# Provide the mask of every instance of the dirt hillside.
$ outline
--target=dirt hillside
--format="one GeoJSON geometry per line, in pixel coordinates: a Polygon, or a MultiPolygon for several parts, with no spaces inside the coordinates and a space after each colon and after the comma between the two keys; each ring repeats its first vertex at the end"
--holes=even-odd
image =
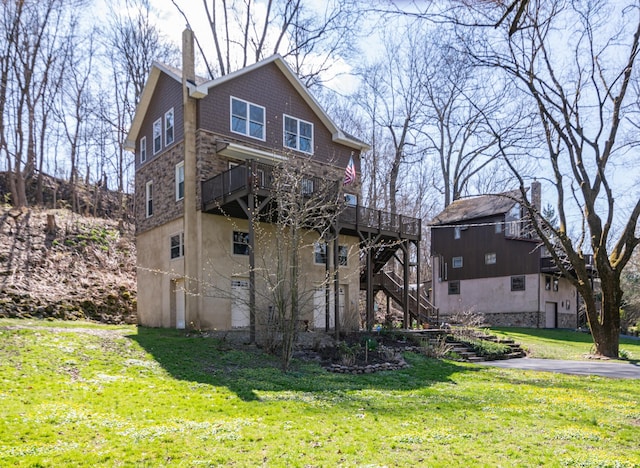
{"type": "Polygon", "coordinates": [[[52,317],[70,320],[79,319],[88,319],[111,323],[135,323],[136,302],[135,247],[132,225],[118,226],[117,221],[78,215],[64,209],[47,210],[32,208],[19,211],[7,206],[0,206],[0,317],[52,317]]]}

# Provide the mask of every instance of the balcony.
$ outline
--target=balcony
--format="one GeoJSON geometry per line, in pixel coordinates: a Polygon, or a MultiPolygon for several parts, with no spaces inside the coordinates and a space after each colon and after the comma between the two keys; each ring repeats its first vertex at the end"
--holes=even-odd
{"type": "MultiPolygon", "coordinates": [[[[540,257],[540,272],[550,274],[561,274],[561,270],[551,256],[540,257]]],[[[590,274],[595,276],[596,271],[594,263],[593,255],[584,255],[586,269],[590,274]]],[[[573,274],[573,267],[567,263],[567,270],[573,274]]]]}
{"type": "MultiPolygon", "coordinates": [[[[247,160],[245,165],[238,165],[203,182],[201,187],[202,211],[210,213],[224,213],[233,217],[247,218],[239,200],[244,200],[251,195],[256,196],[260,203],[268,200],[273,192],[274,171],[278,171],[278,167],[247,160]]],[[[348,235],[356,235],[364,233],[376,233],[386,238],[403,239],[419,241],[421,237],[421,219],[377,210],[358,205],[350,206],[344,204],[337,218],[341,232],[348,235]]],[[[303,176],[301,185],[303,196],[325,195],[330,188],[337,195],[341,181],[333,181],[313,176],[303,176]]]]}

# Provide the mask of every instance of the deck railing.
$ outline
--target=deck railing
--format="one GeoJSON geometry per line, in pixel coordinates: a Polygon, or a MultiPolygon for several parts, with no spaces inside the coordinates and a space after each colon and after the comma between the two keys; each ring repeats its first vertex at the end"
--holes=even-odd
{"type": "MultiPolygon", "coordinates": [[[[276,167],[249,160],[246,164],[235,166],[203,182],[201,189],[203,207],[216,202],[223,203],[225,199],[236,193],[249,190],[255,191],[274,190],[274,171],[276,167]]],[[[339,215],[339,223],[348,224],[419,237],[421,233],[421,219],[382,211],[358,205],[346,205],[339,215]]],[[[310,196],[326,189],[326,179],[313,176],[303,176],[300,185],[303,194],[310,196]]]]}

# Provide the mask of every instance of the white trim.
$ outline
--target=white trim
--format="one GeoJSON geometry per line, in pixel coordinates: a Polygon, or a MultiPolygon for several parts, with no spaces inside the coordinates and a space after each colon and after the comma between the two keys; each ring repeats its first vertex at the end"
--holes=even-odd
{"type": "MultiPolygon", "coordinates": [[[[199,99],[208,95],[210,88],[220,85],[271,63],[275,64],[296,90],[300,96],[310,107],[331,133],[333,141],[357,150],[366,151],[370,149],[369,145],[348,136],[336,126],[317,101],[309,92],[307,88],[286,63],[281,55],[276,54],[264,60],[244,68],[215,79],[196,85],[187,81],[187,86],[190,96],[199,99]]],[[[137,109],[124,145],[125,149],[129,151],[135,151],[135,143],[153,96],[159,78],[162,73],[182,84],[182,73],[158,62],[154,62],[142,93],[137,109]]]]}
{"type": "Polygon", "coordinates": [[[182,161],[175,165],[175,200],[178,201],[184,199],[184,175],[185,177],[184,168],[184,161],[182,161]],[[179,185],[182,181],[182,188],[183,192],[181,197],[179,191],[179,185]],[[181,179],[181,181],[179,176],[180,174],[180,169],[182,169],[181,179]]]}
{"type": "Polygon", "coordinates": [[[229,127],[231,132],[261,141],[266,141],[266,109],[265,107],[243,99],[230,95],[229,106],[229,127]],[[244,103],[246,106],[246,113],[245,132],[241,132],[234,130],[233,121],[233,100],[244,103]],[[250,131],[251,125],[251,106],[261,109],[263,114],[262,127],[262,136],[260,137],[253,136],[250,131]]]}
{"type": "Polygon", "coordinates": [[[291,149],[303,153],[313,155],[314,153],[314,132],[315,134],[314,124],[310,122],[304,120],[287,114],[283,114],[283,147],[287,149],[291,149]],[[301,122],[311,126],[311,132],[310,151],[307,151],[300,149],[301,129],[300,130],[301,122]],[[287,139],[286,136],[287,132],[286,127],[286,123],[287,119],[296,120],[296,147],[291,147],[286,144],[287,139]]]}
{"type": "Polygon", "coordinates": [[[174,108],[169,109],[164,115],[164,125],[165,143],[165,147],[169,146],[175,142],[175,115],[174,108]],[[168,114],[172,116],[172,123],[171,130],[172,128],[171,137],[171,141],[168,141],[168,133],[167,118],[168,114]]]}
{"type": "Polygon", "coordinates": [[[160,118],[153,122],[152,130],[153,136],[152,146],[153,144],[153,153],[154,155],[158,153],[162,150],[162,131],[163,127],[162,122],[162,118],[160,118]],[[156,146],[156,137],[159,137],[159,146],[157,149],[156,146]],[[160,133],[156,136],[156,128],[159,128],[160,133]]]}
{"type": "Polygon", "coordinates": [[[142,136],[139,143],[140,159],[140,164],[146,162],[147,156],[147,140],[146,136],[142,136]]]}
{"type": "Polygon", "coordinates": [[[145,185],[145,210],[146,218],[153,216],[153,181],[147,181],[145,185]],[[148,208],[151,206],[151,210],[148,208]],[[151,205],[149,204],[151,201],[151,205]]]}
{"type": "Polygon", "coordinates": [[[217,154],[225,156],[234,159],[242,161],[252,159],[263,162],[282,162],[287,160],[287,157],[274,152],[270,152],[222,140],[218,140],[217,142],[225,145],[224,148],[217,149],[217,154]]]}

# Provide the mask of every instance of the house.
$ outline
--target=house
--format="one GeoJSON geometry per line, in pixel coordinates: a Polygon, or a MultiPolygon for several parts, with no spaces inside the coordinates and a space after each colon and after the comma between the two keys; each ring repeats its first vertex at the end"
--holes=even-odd
{"type": "MultiPolygon", "coordinates": [[[[380,247],[365,254],[367,265],[374,265],[377,256],[420,241],[420,220],[368,209],[360,204],[360,183],[343,184],[345,169],[352,159],[356,173],[360,173],[360,154],[369,146],[338,128],[279,55],[210,81],[195,76],[192,31],[183,32],[183,70],[154,62],[127,138],[127,148],[135,153],[135,200],[138,265],[138,321],[144,326],[227,330],[249,329],[252,340],[273,312],[274,300],[268,279],[278,267],[278,227],[269,213],[279,202],[275,195],[275,181],[288,167],[302,168],[304,175],[297,190],[307,199],[317,196],[321,188],[334,187],[338,202],[330,222],[304,230],[300,266],[304,301],[299,305],[305,328],[340,331],[360,328],[359,294],[362,284],[360,258],[363,244],[380,247]]],[[[367,316],[373,316],[373,285],[363,282],[371,299],[367,306],[367,316]]]]}
{"type": "MultiPolygon", "coordinates": [[[[482,315],[486,324],[494,326],[515,326],[545,328],[576,327],[578,316],[577,291],[567,278],[562,276],[530,227],[522,205],[520,190],[493,195],[485,195],[455,200],[431,221],[431,249],[433,276],[431,299],[439,311],[441,321],[447,322],[460,313],[469,312],[482,315]]],[[[541,184],[534,180],[530,194],[532,204],[540,210],[541,184]]]]}

